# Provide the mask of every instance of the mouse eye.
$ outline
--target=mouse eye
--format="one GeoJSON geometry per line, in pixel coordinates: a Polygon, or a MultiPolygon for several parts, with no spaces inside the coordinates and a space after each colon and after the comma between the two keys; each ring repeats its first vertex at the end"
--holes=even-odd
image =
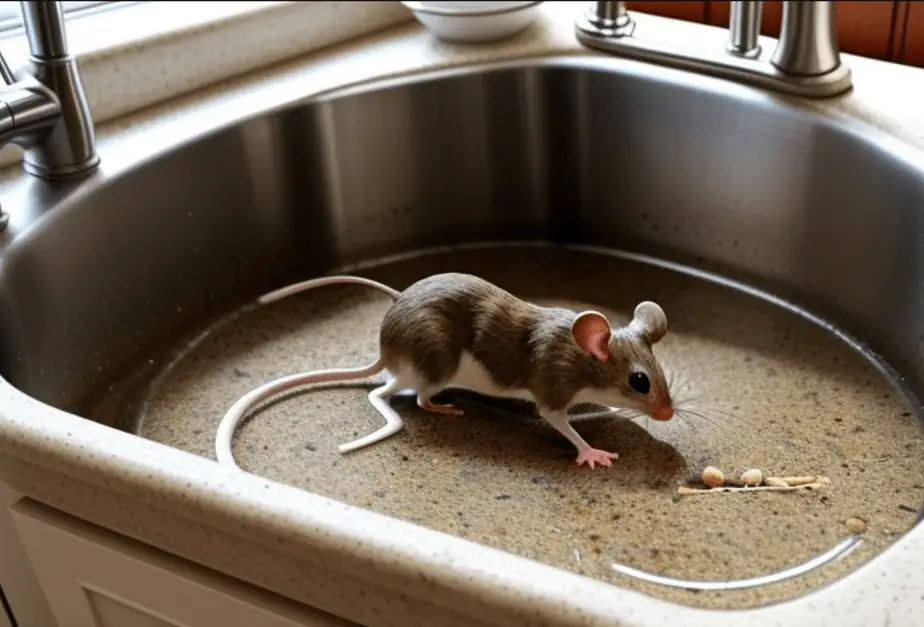
{"type": "Polygon", "coordinates": [[[634,372],[629,375],[628,382],[631,389],[640,394],[647,394],[650,390],[650,380],[644,373],[638,372],[634,372]]]}

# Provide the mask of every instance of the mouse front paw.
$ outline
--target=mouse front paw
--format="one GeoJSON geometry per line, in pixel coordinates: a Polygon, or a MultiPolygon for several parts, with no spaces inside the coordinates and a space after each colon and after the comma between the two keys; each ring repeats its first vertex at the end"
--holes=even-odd
{"type": "Polygon", "coordinates": [[[576,462],[579,465],[587,464],[591,469],[595,468],[595,464],[602,466],[608,467],[612,465],[612,461],[619,457],[617,453],[592,448],[588,448],[579,452],[576,462]]]}

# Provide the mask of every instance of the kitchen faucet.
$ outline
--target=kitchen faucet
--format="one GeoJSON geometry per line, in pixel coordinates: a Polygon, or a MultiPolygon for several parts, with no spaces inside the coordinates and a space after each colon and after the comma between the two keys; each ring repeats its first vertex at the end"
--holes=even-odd
{"type": "Polygon", "coordinates": [[[772,52],[765,44],[768,39],[760,37],[762,3],[758,0],[740,0],[730,2],[729,35],[724,49],[685,47],[671,41],[657,41],[648,33],[641,32],[622,1],[594,1],[576,22],[576,35],[581,45],[613,54],[751,84],[794,95],[817,98],[837,96],[852,88],[851,70],[841,59],[837,42],[835,1],[785,0],[782,4],[782,18],[780,35],[772,52]]]}
{"type": "MultiPolygon", "coordinates": [[[[17,78],[0,52],[0,71],[4,84],[0,89],[0,147],[12,142],[23,149],[23,167],[26,172],[41,179],[58,180],[79,177],[93,172],[99,164],[93,123],[76,60],[68,51],[61,2],[46,0],[20,1],[30,54],[27,65],[17,78]]],[[[6,227],[10,217],[0,207],[0,231],[6,227]]]]}

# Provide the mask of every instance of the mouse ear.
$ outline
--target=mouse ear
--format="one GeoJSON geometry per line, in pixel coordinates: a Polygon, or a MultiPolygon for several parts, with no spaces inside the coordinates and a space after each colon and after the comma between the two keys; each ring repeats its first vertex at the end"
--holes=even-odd
{"type": "Polygon", "coordinates": [[[635,333],[647,339],[649,343],[653,344],[659,341],[667,332],[667,319],[665,313],[659,305],[651,301],[645,301],[638,304],[635,309],[633,318],[628,327],[635,333]]]}
{"type": "Polygon", "coordinates": [[[574,340],[583,352],[593,356],[602,361],[608,361],[610,357],[608,347],[611,334],[611,327],[606,317],[601,313],[594,311],[586,311],[579,314],[572,323],[572,335],[574,340]]]}

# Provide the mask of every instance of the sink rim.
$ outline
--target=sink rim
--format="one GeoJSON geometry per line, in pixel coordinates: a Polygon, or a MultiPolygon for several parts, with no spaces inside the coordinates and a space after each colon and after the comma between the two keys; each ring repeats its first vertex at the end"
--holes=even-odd
{"type": "MultiPolygon", "coordinates": [[[[430,580],[506,606],[515,600],[504,592],[515,592],[525,601],[555,617],[563,606],[604,619],[618,617],[631,623],[634,611],[686,619],[685,624],[725,624],[722,619],[779,617],[778,608],[800,610],[833,589],[840,596],[849,582],[861,586],[874,575],[872,566],[883,566],[911,543],[924,544],[924,530],[917,526],[865,564],[823,588],[773,606],[731,611],[703,610],[669,602],[586,577],[303,490],[221,466],[214,461],[97,424],[33,399],[0,377],[0,451],[4,457],[69,469],[86,468],[85,478],[97,477],[100,487],[113,489],[101,479],[106,473],[121,472],[126,484],[149,489],[156,484],[169,497],[178,512],[192,498],[209,506],[187,515],[240,534],[240,519],[248,526],[261,524],[267,532],[290,536],[303,548],[319,546],[334,552],[351,554],[359,561],[370,560],[411,577],[425,566],[430,580]],[[396,540],[413,534],[414,544],[396,540]],[[305,505],[295,508],[285,504],[297,500],[305,505]]],[[[611,57],[568,55],[523,58],[415,71],[384,78],[368,78],[311,94],[288,97],[282,93],[277,103],[243,114],[236,110],[195,134],[164,138],[156,148],[127,163],[121,162],[59,204],[60,210],[79,201],[84,192],[193,143],[238,124],[302,104],[459,75],[540,66],[593,68],[623,74],[636,73],[673,83],[694,83],[699,91],[720,89],[739,98],[770,99],[777,107],[808,114],[820,124],[830,124],[924,171],[924,152],[859,120],[842,114],[824,113],[798,105],[797,101],[724,81],[611,57]]],[[[13,245],[25,243],[49,222],[41,220],[18,235],[13,245]]],[[[924,601],[912,600],[916,609],[924,608],[924,601]]]]}

